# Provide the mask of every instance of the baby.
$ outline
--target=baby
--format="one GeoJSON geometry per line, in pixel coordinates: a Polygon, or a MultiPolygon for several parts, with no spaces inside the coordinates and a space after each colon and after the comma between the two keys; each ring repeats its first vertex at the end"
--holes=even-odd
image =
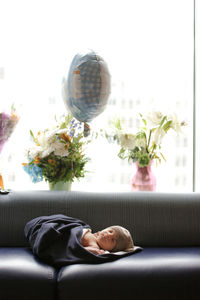
{"type": "Polygon", "coordinates": [[[114,252],[123,251],[128,252],[132,251],[134,247],[134,243],[130,233],[128,230],[120,226],[116,225],[117,226],[112,226],[104,229],[98,232],[94,233],[91,232],[91,229],[84,229],[83,232],[81,243],[87,250],[97,255],[106,253],[105,252],[105,251],[114,252]]]}

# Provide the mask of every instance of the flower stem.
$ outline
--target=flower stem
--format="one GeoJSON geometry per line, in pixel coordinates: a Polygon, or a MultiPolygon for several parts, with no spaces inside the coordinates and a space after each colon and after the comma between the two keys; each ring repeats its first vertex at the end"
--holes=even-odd
{"type": "Polygon", "coordinates": [[[147,148],[147,152],[150,152],[148,151],[149,147],[151,138],[152,130],[150,128],[150,131],[148,141],[147,148]]]}

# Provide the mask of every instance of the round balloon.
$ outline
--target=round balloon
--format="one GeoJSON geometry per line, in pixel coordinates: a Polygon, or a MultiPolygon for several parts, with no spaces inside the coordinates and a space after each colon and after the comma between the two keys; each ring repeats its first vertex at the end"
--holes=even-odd
{"type": "Polygon", "coordinates": [[[110,92],[110,87],[111,83],[109,71],[106,62],[98,55],[93,51],[86,54],[78,54],[73,58],[68,75],[68,79],[64,80],[63,87],[63,99],[66,106],[73,116],[80,121],[85,122],[89,122],[100,114],[105,110],[110,92]]]}

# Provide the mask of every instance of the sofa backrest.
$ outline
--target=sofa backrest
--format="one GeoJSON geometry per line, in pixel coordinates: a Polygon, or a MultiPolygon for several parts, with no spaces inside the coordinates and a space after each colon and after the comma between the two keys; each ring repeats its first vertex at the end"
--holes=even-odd
{"type": "Polygon", "coordinates": [[[200,193],[182,193],[178,194],[172,193],[137,192],[129,193],[100,193],[52,191],[13,191],[6,195],[0,195],[0,246],[24,246],[28,245],[24,235],[24,225],[30,220],[38,216],[55,214],[59,213],[78,218],[84,221],[90,225],[94,232],[111,225],[120,225],[125,227],[130,230],[136,245],[143,246],[200,246],[200,193]]]}

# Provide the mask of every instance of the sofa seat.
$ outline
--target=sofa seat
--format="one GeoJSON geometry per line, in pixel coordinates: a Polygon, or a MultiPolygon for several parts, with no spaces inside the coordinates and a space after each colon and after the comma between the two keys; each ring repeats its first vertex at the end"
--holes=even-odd
{"type": "Polygon", "coordinates": [[[81,264],[62,267],[58,274],[58,292],[60,300],[94,299],[97,300],[107,299],[111,300],[124,299],[163,299],[185,299],[189,300],[194,299],[200,299],[200,247],[171,247],[167,248],[163,247],[154,248],[144,247],[141,252],[122,258],[116,261],[102,264],[81,264]]]}
{"type": "Polygon", "coordinates": [[[41,263],[34,257],[29,249],[24,247],[0,247],[0,299],[3,300],[45,300],[51,300],[56,299],[56,278],[57,274],[54,268],[45,264],[41,263]]]}

